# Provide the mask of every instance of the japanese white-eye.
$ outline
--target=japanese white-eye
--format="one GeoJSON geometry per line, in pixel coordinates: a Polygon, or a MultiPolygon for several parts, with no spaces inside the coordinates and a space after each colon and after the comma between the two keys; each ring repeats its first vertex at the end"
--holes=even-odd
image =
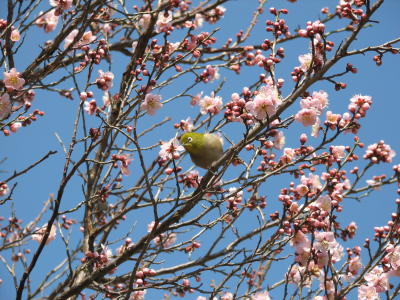
{"type": "Polygon", "coordinates": [[[191,159],[195,165],[205,169],[209,169],[213,162],[217,161],[223,154],[223,148],[221,139],[218,135],[209,133],[201,133],[189,132],[182,135],[180,142],[190,155],[191,159]]]}

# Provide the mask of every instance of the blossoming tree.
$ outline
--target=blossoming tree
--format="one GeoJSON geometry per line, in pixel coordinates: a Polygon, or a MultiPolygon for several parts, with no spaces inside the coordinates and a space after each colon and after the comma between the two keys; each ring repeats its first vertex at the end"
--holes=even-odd
{"type": "Polygon", "coordinates": [[[400,165],[391,165],[396,152],[376,135],[376,143],[366,146],[358,135],[368,128],[367,119],[374,101],[367,91],[353,91],[344,112],[336,104],[340,91],[351,89],[345,82],[360,74],[351,59],[362,55],[364,63],[382,64],[387,57],[398,54],[400,38],[394,35],[380,44],[361,37],[364,31],[379,25],[376,16],[389,0],[330,0],[331,7],[316,7],[319,17],[289,26],[293,4],[300,10],[304,1],[275,1],[276,9],[267,0],[156,0],[129,1],[115,0],[10,0],[1,2],[0,36],[2,77],[0,84],[0,129],[2,133],[0,187],[1,222],[0,233],[1,292],[17,299],[171,299],[178,296],[188,299],[314,299],[396,299],[400,294],[399,199],[393,194],[390,201],[393,212],[383,224],[371,224],[368,240],[357,236],[357,222],[342,222],[342,216],[352,214],[346,208],[356,202],[359,211],[379,187],[400,185],[400,165]],[[224,154],[208,171],[193,167],[178,140],[183,132],[217,132],[225,141],[224,154]],[[34,160],[24,159],[5,145],[16,139],[22,145],[28,135],[41,143],[31,143],[28,149],[34,160]],[[241,31],[227,33],[231,26],[226,20],[232,8],[241,31]],[[55,135],[59,146],[51,148],[48,134],[55,135]],[[47,154],[40,156],[34,149],[47,146],[47,154]],[[43,199],[38,190],[45,190],[49,198],[43,199]],[[63,101],[51,104],[46,100],[59,98],[63,101]],[[247,20],[243,12],[252,11],[247,20]]]}

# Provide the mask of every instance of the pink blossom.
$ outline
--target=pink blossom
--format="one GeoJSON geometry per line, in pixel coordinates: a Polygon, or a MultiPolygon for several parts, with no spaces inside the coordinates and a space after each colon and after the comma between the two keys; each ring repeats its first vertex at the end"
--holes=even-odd
{"type": "Polygon", "coordinates": [[[379,300],[380,298],[376,290],[373,286],[361,285],[358,289],[358,300],[379,300]]]}
{"type": "Polygon", "coordinates": [[[195,16],[195,18],[193,22],[193,24],[195,28],[199,28],[203,26],[204,20],[204,19],[203,15],[197,13],[195,16]]]}
{"type": "Polygon", "coordinates": [[[220,75],[218,71],[219,70],[218,67],[214,67],[210,65],[207,65],[206,68],[202,74],[201,73],[204,82],[213,82],[214,80],[218,80],[220,77],[220,75]]]}
{"type": "Polygon", "coordinates": [[[322,91],[314,91],[312,95],[312,107],[316,108],[318,111],[322,112],[322,110],[326,108],[328,105],[329,104],[328,95],[326,92],[321,90],[322,91]]]}
{"type": "Polygon", "coordinates": [[[258,292],[255,294],[251,296],[251,300],[271,300],[271,299],[268,292],[266,291],[262,292],[258,292]]]}
{"type": "Polygon", "coordinates": [[[317,120],[316,121],[312,126],[311,136],[315,137],[316,139],[319,135],[320,127],[320,120],[317,116],[317,120]]]}
{"type": "Polygon", "coordinates": [[[10,126],[10,130],[15,133],[16,131],[17,133],[18,129],[22,127],[22,126],[21,122],[13,122],[10,126]]]}
{"type": "Polygon", "coordinates": [[[36,95],[35,91],[33,89],[29,89],[28,91],[23,94],[23,99],[25,106],[26,106],[30,107],[36,95]]]}
{"type": "Polygon", "coordinates": [[[166,234],[167,233],[162,233],[162,234],[154,238],[153,241],[156,245],[160,245],[164,248],[168,248],[172,246],[176,241],[177,237],[176,233],[172,233],[166,234]]]}
{"type": "Polygon", "coordinates": [[[331,152],[333,156],[337,159],[342,159],[346,156],[345,147],[346,146],[332,146],[331,148],[331,152]]]}
{"type": "Polygon", "coordinates": [[[110,100],[110,96],[108,92],[105,92],[102,98],[103,102],[103,103],[105,106],[109,106],[111,104],[110,100]]]}
{"type": "Polygon", "coordinates": [[[134,53],[136,49],[138,42],[137,41],[133,41],[131,46],[132,48],[132,53],[134,53]]]}
{"type": "Polygon", "coordinates": [[[301,65],[300,64],[300,69],[304,72],[306,73],[309,69],[311,67],[312,61],[312,55],[311,53],[307,53],[299,56],[298,59],[301,65]]]}
{"type": "Polygon", "coordinates": [[[296,155],[295,150],[291,148],[284,148],[283,151],[283,153],[286,157],[287,158],[290,160],[292,160],[296,155]]]}
{"type": "MultiPolygon", "coordinates": [[[[47,225],[45,225],[43,226],[35,231],[36,232],[32,234],[32,239],[38,242],[39,243],[41,243],[47,228],[47,225]]],[[[47,245],[56,238],[56,226],[53,224],[50,231],[48,238],[45,244],[47,245]]]]}
{"type": "Polygon", "coordinates": [[[143,30],[147,30],[148,27],[150,23],[151,19],[151,15],[152,14],[146,13],[144,14],[143,14],[139,21],[139,25],[143,30]]]}
{"type": "Polygon", "coordinates": [[[2,120],[8,117],[10,114],[12,110],[12,107],[9,95],[6,93],[4,93],[0,98],[0,120],[2,120]]]}
{"type": "Polygon", "coordinates": [[[172,16],[172,12],[168,11],[170,12],[160,12],[158,16],[158,18],[156,22],[156,33],[165,32],[169,30],[171,26],[172,16]]]}
{"type": "Polygon", "coordinates": [[[75,29],[71,31],[65,39],[64,42],[64,49],[68,48],[71,43],[73,42],[79,31],[76,29],[75,29]]]}
{"type": "Polygon", "coordinates": [[[184,147],[179,143],[178,139],[174,138],[167,142],[162,142],[161,147],[161,149],[159,153],[160,158],[164,159],[165,160],[178,159],[180,156],[179,152],[180,152],[184,151],[184,147]]]}
{"type": "Polygon", "coordinates": [[[278,131],[278,132],[274,137],[273,144],[274,142],[274,148],[280,150],[284,147],[286,140],[283,132],[282,131],[278,131]]]}
{"type": "Polygon", "coordinates": [[[130,175],[129,164],[130,164],[132,160],[129,155],[122,155],[118,156],[122,159],[118,160],[120,161],[120,169],[122,174],[126,176],[130,175]]]}
{"type": "Polygon", "coordinates": [[[309,188],[305,185],[304,184],[300,184],[298,185],[297,186],[295,190],[296,190],[296,191],[301,197],[305,195],[309,192],[309,188]]]}
{"type": "Polygon", "coordinates": [[[331,208],[332,206],[331,204],[332,200],[329,195],[323,195],[325,196],[320,196],[312,205],[315,207],[317,207],[324,211],[331,212],[331,208]]]}
{"type": "Polygon", "coordinates": [[[0,197],[5,196],[9,191],[8,185],[5,183],[0,183],[0,197]]]}
{"type": "Polygon", "coordinates": [[[398,269],[400,272],[400,246],[393,247],[395,246],[392,245],[385,250],[390,253],[385,257],[389,260],[390,265],[392,269],[397,271],[398,269]]]}
{"type": "Polygon", "coordinates": [[[133,292],[132,293],[129,299],[130,300],[144,300],[145,298],[145,294],[146,296],[147,290],[145,289],[143,290],[137,290],[133,292]]]}
{"type": "Polygon", "coordinates": [[[92,31],[86,31],[82,36],[78,44],[80,46],[91,44],[97,37],[93,35],[92,31]]]}
{"type": "Polygon", "coordinates": [[[295,116],[295,120],[302,123],[304,127],[305,126],[309,126],[314,125],[317,121],[318,117],[318,113],[315,109],[311,108],[302,108],[295,116]]]}
{"type": "Polygon", "coordinates": [[[329,259],[334,263],[338,262],[342,258],[343,254],[343,247],[338,243],[334,237],[334,232],[315,232],[315,242],[313,246],[319,253],[318,260],[318,264],[320,267],[328,265],[329,259]]]}
{"type": "Polygon", "coordinates": [[[159,109],[164,105],[160,102],[161,100],[161,95],[157,94],[152,94],[148,93],[150,94],[146,94],[144,101],[141,105],[141,109],[145,110],[149,115],[154,115],[158,109],[159,109]]]}
{"type": "Polygon", "coordinates": [[[43,28],[47,33],[52,31],[56,28],[58,21],[58,17],[55,13],[55,9],[53,9],[48,12],[44,14],[42,13],[44,12],[40,12],[39,16],[35,22],[35,24],[39,27],[43,27],[43,28]]]}
{"type": "Polygon", "coordinates": [[[307,185],[310,189],[311,192],[315,193],[321,189],[322,187],[319,176],[314,174],[310,173],[308,177],[307,177],[303,175],[301,178],[301,183],[307,185]]]}
{"type": "Polygon", "coordinates": [[[387,291],[389,288],[389,283],[387,273],[385,273],[381,267],[376,266],[369,272],[364,276],[364,278],[367,282],[368,286],[373,286],[378,293],[387,291]]]}
{"type": "MultiPolygon", "coordinates": [[[[319,278],[320,282],[320,284],[319,286],[320,290],[324,291],[331,297],[328,297],[333,299],[332,295],[333,296],[335,292],[335,286],[334,282],[330,279],[327,279],[324,273],[322,271],[319,278]]],[[[326,300],[328,300],[327,297],[326,300]]]]}
{"type": "Polygon", "coordinates": [[[260,90],[259,93],[255,96],[254,100],[246,103],[245,108],[254,116],[258,119],[261,120],[265,119],[268,116],[272,116],[276,112],[276,108],[280,105],[281,101],[277,92],[274,88],[268,85],[264,85],[260,90]]]}
{"type": "Polygon", "coordinates": [[[72,5],[72,0],[49,0],[50,5],[54,7],[56,7],[60,9],[65,10],[69,9],[72,5]]]}
{"type": "Polygon", "coordinates": [[[311,247],[309,246],[311,245],[309,240],[305,234],[300,230],[298,231],[297,231],[293,238],[290,241],[290,245],[296,249],[307,248],[311,247]]]}
{"type": "Polygon", "coordinates": [[[11,41],[16,42],[20,40],[20,34],[18,29],[13,29],[10,36],[11,41]]]}
{"type": "Polygon", "coordinates": [[[214,96],[214,93],[212,93],[211,96],[206,96],[204,97],[199,101],[200,111],[202,115],[209,113],[213,115],[217,114],[221,111],[222,107],[222,98],[218,96],[214,96]]]}
{"type": "Polygon", "coordinates": [[[353,276],[354,275],[357,274],[358,270],[360,270],[362,267],[361,259],[360,256],[355,256],[351,258],[348,265],[349,270],[353,276]]]}
{"type": "Polygon", "coordinates": [[[193,106],[198,105],[200,100],[202,99],[203,92],[198,93],[195,97],[194,95],[192,98],[190,104],[193,106]]]}
{"type": "Polygon", "coordinates": [[[341,117],[341,115],[339,114],[334,114],[330,111],[327,111],[326,114],[326,122],[331,125],[335,125],[340,121],[341,117]]]}
{"type": "MultiPolygon", "coordinates": [[[[306,275],[306,267],[301,266],[297,264],[291,266],[287,275],[288,281],[289,283],[293,283],[299,286],[301,285],[307,287],[311,286],[312,281],[311,280],[312,278],[308,275],[306,275]]],[[[310,268],[312,264],[312,262],[308,264],[310,268]]]]}
{"type": "Polygon", "coordinates": [[[221,300],[234,300],[233,296],[234,297],[232,293],[228,292],[226,292],[222,297],[221,295],[221,300]]]}
{"type": "Polygon", "coordinates": [[[20,77],[20,73],[15,70],[17,69],[13,68],[8,72],[4,72],[4,79],[3,81],[5,85],[5,87],[11,90],[20,90],[23,86],[25,84],[25,80],[24,79],[20,77]]]}
{"type": "Polygon", "coordinates": [[[358,112],[361,116],[365,116],[367,110],[369,110],[369,109],[372,104],[372,100],[371,96],[361,95],[354,95],[350,100],[351,103],[349,104],[348,109],[349,111],[353,113],[358,112]]]}
{"type": "Polygon", "coordinates": [[[392,162],[392,158],[396,155],[395,151],[393,151],[389,145],[385,144],[383,140],[382,140],[378,143],[374,143],[376,144],[369,145],[364,155],[364,159],[368,159],[373,163],[377,163],[381,162],[390,163],[392,162]]]}
{"type": "Polygon", "coordinates": [[[95,99],[94,99],[90,101],[86,101],[84,102],[85,106],[84,109],[89,115],[93,115],[97,110],[97,104],[95,99]]]}
{"type": "Polygon", "coordinates": [[[99,76],[96,80],[96,83],[99,88],[104,91],[108,91],[113,85],[114,74],[111,72],[104,72],[101,70],[99,70],[99,76]]]}
{"type": "MultiPolygon", "coordinates": [[[[95,40],[96,40],[96,36],[93,35],[91,31],[88,31],[84,33],[81,38],[74,46],[79,47],[90,44],[95,40]]],[[[64,43],[64,47],[65,49],[69,47],[70,45],[75,39],[79,32],[77,29],[73,29],[65,39],[64,43]]]]}

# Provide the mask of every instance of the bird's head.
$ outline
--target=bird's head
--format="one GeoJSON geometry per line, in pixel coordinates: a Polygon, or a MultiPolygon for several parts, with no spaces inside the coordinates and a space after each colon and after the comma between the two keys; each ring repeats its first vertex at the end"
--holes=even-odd
{"type": "Polygon", "coordinates": [[[194,154],[200,154],[201,148],[204,143],[204,134],[200,133],[188,132],[184,134],[183,134],[180,140],[180,142],[182,145],[189,153],[194,154]]]}

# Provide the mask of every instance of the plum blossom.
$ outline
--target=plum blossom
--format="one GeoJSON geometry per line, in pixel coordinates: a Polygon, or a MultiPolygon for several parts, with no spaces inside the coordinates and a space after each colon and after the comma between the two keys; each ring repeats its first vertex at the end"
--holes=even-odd
{"type": "Polygon", "coordinates": [[[343,254],[343,248],[336,240],[333,232],[315,232],[315,242],[313,247],[319,252],[318,261],[318,265],[321,267],[328,264],[329,259],[334,263],[338,262],[342,258],[343,254]]]}
{"type": "Polygon", "coordinates": [[[348,110],[353,113],[358,112],[361,116],[365,116],[367,110],[369,110],[369,109],[372,104],[372,100],[371,96],[363,95],[355,95],[350,99],[350,103],[348,107],[348,110]]]}
{"type": "Polygon", "coordinates": [[[290,241],[290,245],[296,249],[305,248],[310,247],[310,242],[306,235],[300,230],[298,231],[297,231],[293,238],[290,241]]]}
{"type": "Polygon", "coordinates": [[[48,12],[44,14],[43,14],[42,10],[39,15],[40,15],[35,22],[36,25],[41,28],[42,26],[46,33],[53,31],[56,27],[58,22],[58,17],[55,13],[55,9],[53,9],[48,12]]]}
{"type": "Polygon", "coordinates": [[[96,80],[97,87],[104,91],[108,91],[113,85],[114,74],[111,72],[104,72],[101,70],[99,70],[99,76],[96,80]]]}
{"type": "Polygon", "coordinates": [[[312,62],[312,55],[311,53],[307,53],[299,56],[298,59],[301,65],[300,64],[300,68],[303,72],[307,72],[311,66],[312,62]]]}
{"type": "Polygon", "coordinates": [[[65,10],[69,9],[72,5],[72,0],[49,0],[50,5],[54,7],[56,7],[60,9],[65,10]]]}
{"type": "Polygon", "coordinates": [[[283,132],[282,131],[278,131],[278,132],[274,137],[273,143],[274,145],[273,147],[278,150],[280,150],[284,147],[286,140],[286,139],[283,132]]]}
{"type": "Polygon", "coordinates": [[[94,99],[90,101],[85,101],[84,104],[85,104],[84,109],[89,115],[93,115],[97,110],[97,104],[95,99],[94,99]]]}
{"type": "Polygon", "coordinates": [[[365,154],[363,155],[364,159],[369,159],[371,162],[376,164],[380,162],[390,163],[392,162],[392,158],[396,155],[395,151],[393,151],[389,145],[385,144],[383,140],[379,142],[368,146],[368,147],[365,154]]]}
{"type": "Polygon", "coordinates": [[[307,177],[303,175],[300,180],[302,184],[307,185],[312,193],[315,193],[322,188],[322,184],[321,184],[319,176],[314,174],[310,173],[308,177],[307,177]]]}
{"type": "Polygon", "coordinates": [[[292,148],[284,148],[283,151],[283,153],[288,160],[291,161],[296,155],[295,150],[292,148]]]}
{"type": "Polygon", "coordinates": [[[361,285],[358,289],[358,300],[378,300],[380,299],[379,295],[373,286],[361,285]]]}
{"type": "Polygon", "coordinates": [[[255,96],[254,100],[246,103],[246,109],[255,117],[260,120],[262,120],[269,116],[273,115],[276,111],[276,108],[280,105],[281,101],[277,92],[275,88],[269,85],[265,85],[260,89],[259,93],[255,96]]]}
{"type": "Polygon", "coordinates": [[[129,164],[130,164],[132,160],[129,155],[120,155],[119,158],[120,156],[119,162],[120,160],[120,169],[122,174],[126,176],[130,175],[129,164]]]}
{"type": "Polygon", "coordinates": [[[255,294],[251,296],[251,300],[271,300],[270,296],[269,295],[268,291],[263,291],[265,292],[258,292],[255,294]]]}
{"type": "Polygon", "coordinates": [[[387,273],[385,273],[381,267],[376,266],[369,272],[363,278],[367,281],[367,285],[375,288],[376,292],[384,292],[388,290],[389,288],[389,282],[388,278],[387,273]]]}
{"type": "Polygon", "coordinates": [[[317,121],[318,117],[318,113],[315,109],[309,108],[302,108],[295,116],[295,120],[302,123],[304,127],[314,125],[317,121]]]}
{"type": "Polygon", "coordinates": [[[8,185],[5,183],[0,183],[0,197],[5,196],[9,191],[8,185]]]}
{"type": "Polygon", "coordinates": [[[17,69],[13,68],[8,72],[4,72],[4,78],[3,82],[4,82],[6,88],[12,90],[20,90],[23,86],[25,84],[25,80],[24,79],[20,77],[20,73],[15,70],[17,69]]]}
{"type": "Polygon", "coordinates": [[[138,23],[140,27],[144,30],[148,30],[147,29],[150,23],[151,19],[151,14],[147,13],[146,13],[144,14],[143,14],[138,23]]]}
{"type": "Polygon", "coordinates": [[[213,92],[210,96],[206,96],[204,97],[199,101],[200,111],[202,115],[209,113],[213,115],[217,114],[221,111],[222,107],[222,98],[219,96],[215,96],[213,92]]]}
{"type": "MultiPolygon", "coordinates": [[[[176,233],[162,233],[162,234],[154,238],[153,241],[156,245],[160,245],[164,248],[168,248],[173,245],[176,241],[177,236],[176,233]]],[[[149,223],[147,227],[147,232],[151,232],[153,229],[155,224],[154,220],[153,222],[149,223]]]]}
{"type": "Polygon", "coordinates": [[[12,107],[9,95],[6,93],[4,93],[0,98],[0,120],[2,120],[8,117],[10,114],[12,110],[12,107]]]}
{"type": "Polygon", "coordinates": [[[230,292],[226,292],[222,297],[221,295],[221,300],[231,300],[235,299],[232,297],[234,297],[232,293],[230,292]]]}
{"type": "Polygon", "coordinates": [[[13,122],[10,126],[10,130],[15,133],[19,130],[18,129],[22,127],[22,123],[20,122],[13,122]]]}
{"type": "Polygon", "coordinates": [[[387,251],[388,253],[386,257],[387,258],[392,269],[396,271],[400,271],[400,246],[398,246],[394,247],[391,243],[386,249],[386,253],[387,251]]]}
{"type": "Polygon", "coordinates": [[[312,136],[317,136],[319,131],[319,127],[320,121],[319,116],[322,112],[328,105],[329,101],[328,100],[328,94],[322,90],[317,92],[313,92],[312,96],[306,97],[308,98],[303,98],[300,102],[301,109],[295,116],[295,120],[302,123],[304,127],[305,126],[313,126],[312,136]]]}
{"type": "Polygon", "coordinates": [[[331,148],[331,152],[333,156],[337,159],[342,159],[346,156],[345,147],[345,146],[341,145],[343,146],[332,146],[331,148]]]}
{"type": "Polygon", "coordinates": [[[147,290],[145,289],[141,290],[137,290],[133,292],[132,293],[129,299],[130,300],[144,300],[145,298],[145,294],[146,296],[147,290]]]}
{"type": "MultiPolygon", "coordinates": [[[[47,228],[47,225],[45,225],[40,228],[37,229],[32,235],[32,239],[38,242],[39,243],[41,243],[47,228]]],[[[48,238],[45,244],[47,245],[56,238],[56,226],[53,224],[50,231],[48,238]]]]}
{"type": "Polygon", "coordinates": [[[158,16],[158,18],[156,22],[156,31],[157,33],[164,32],[168,31],[171,27],[172,16],[172,12],[160,12],[158,16]]]}
{"type": "Polygon", "coordinates": [[[154,115],[158,109],[159,109],[164,105],[160,102],[161,100],[161,95],[157,94],[152,94],[148,93],[150,94],[146,94],[144,101],[141,105],[141,109],[145,110],[149,115],[154,115]]]}
{"type": "Polygon", "coordinates": [[[161,149],[159,152],[159,156],[164,160],[178,159],[180,156],[179,152],[180,152],[184,151],[184,147],[180,144],[177,138],[172,138],[170,141],[166,142],[162,142],[161,147],[160,145],[161,149]]]}
{"type": "Polygon", "coordinates": [[[358,270],[360,270],[362,266],[361,260],[360,256],[355,256],[351,258],[349,262],[348,267],[349,272],[353,275],[357,274],[358,270]]]}
{"type": "MultiPolygon", "coordinates": [[[[95,40],[96,40],[96,36],[93,35],[92,31],[88,31],[84,33],[81,38],[74,46],[79,47],[90,44],[95,40]]],[[[70,45],[75,39],[79,32],[77,29],[73,29],[65,39],[64,43],[64,47],[65,49],[69,47],[70,45]]]]}
{"type": "Polygon", "coordinates": [[[201,93],[196,94],[198,95],[192,96],[190,104],[193,106],[198,105],[200,100],[202,99],[203,92],[199,92],[201,93]]]}
{"type": "Polygon", "coordinates": [[[325,196],[320,196],[312,205],[312,206],[317,207],[324,211],[329,212],[331,212],[332,204],[331,205],[332,200],[329,195],[323,195],[325,196]]]}
{"type": "Polygon", "coordinates": [[[214,67],[210,65],[207,65],[204,71],[202,72],[201,77],[205,83],[212,82],[219,79],[220,77],[219,71],[218,67],[214,67]]]}
{"type": "Polygon", "coordinates": [[[10,36],[11,41],[16,42],[20,40],[20,33],[18,29],[13,29],[10,36]]]}

